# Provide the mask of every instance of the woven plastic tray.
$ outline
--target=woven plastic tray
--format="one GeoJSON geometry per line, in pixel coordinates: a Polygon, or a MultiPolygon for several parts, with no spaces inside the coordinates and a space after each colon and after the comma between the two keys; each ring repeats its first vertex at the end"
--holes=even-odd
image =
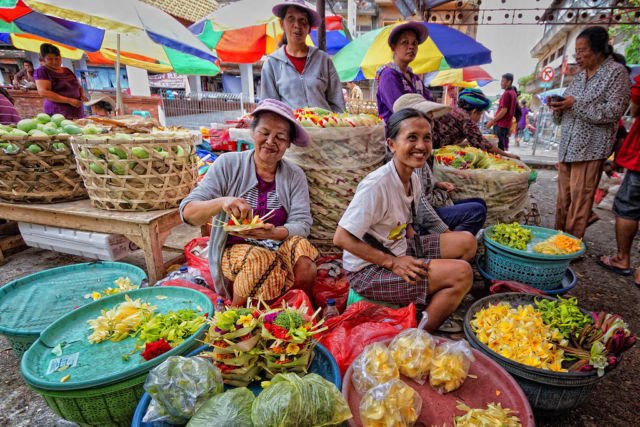
{"type": "MultiPolygon", "coordinates": [[[[314,351],[314,358],[309,368],[308,372],[317,374],[336,385],[340,391],[342,385],[340,373],[339,369],[335,360],[331,354],[325,347],[320,344],[316,344],[314,351]]],[[[149,394],[145,392],[137,407],[131,423],[131,427],[170,427],[170,424],[162,423],[144,423],[142,421],[148,409],[151,399],[149,394]]],[[[257,396],[262,389],[259,381],[255,381],[247,387],[257,396]]],[[[202,346],[191,353],[187,356],[196,356],[203,351],[207,350],[209,346],[202,346]]],[[[234,388],[225,385],[225,389],[234,388]]]]}
{"type": "Polygon", "coordinates": [[[114,281],[120,277],[129,277],[134,284],[140,284],[147,276],[143,270],[131,264],[115,262],[94,262],[65,266],[46,270],[13,280],[0,289],[0,334],[6,335],[11,342],[15,352],[20,356],[38,337],[43,330],[57,319],[79,307],[94,300],[84,297],[94,291],[101,291],[106,288],[114,287],[114,281]]]}
{"type": "Polygon", "coordinates": [[[119,342],[106,341],[96,344],[89,343],[88,338],[92,331],[86,322],[101,315],[102,310],[109,309],[124,301],[126,295],[133,299],[140,299],[157,307],[156,314],[183,309],[190,309],[204,314],[213,312],[213,305],[207,296],[195,290],[175,287],[160,287],[158,288],[146,288],[104,298],[80,308],[58,320],[44,330],[36,342],[25,354],[21,362],[21,372],[28,385],[43,390],[75,390],[102,387],[124,381],[147,372],[170,356],[183,354],[187,350],[193,347],[205,332],[207,325],[203,325],[197,332],[175,348],[149,361],[145,361],[138,352],[125,361],[122,356],[133,351],[136,343],[135,338],[129,337],[119,342]],[[77,357],[77,361],[73,366],[65,370],[48,373],[50,365],[59,357],[77,357]],[[66,343],[61,356],[57,356],[51,352],[60,343],[66,343]],[[68,382],[59,382],[65,375],[70,375],[68,382]]]}
{"type": "MultiPolygon", "coordinates": [[[[525,258],[540,260],[571,260],[583,254],[586,249],[584,242],[581,242],[581,247],[579,251],[571,254],[561,255],[550,255],[533,252],[533,248],[536,244],[541,242],[552,236],[560,233],[560,231],[542,227],[522,225],[522,227],[531,230],[533,237],[531,241],[527,245],[527,249],[526,251],[515,249],[499,243],[492,239],[491,236],[494,226],[491,226],[484,230],[483,235],[485,245],[491,246],[510,254],[521,256],[525,258]]],[[[566,233],[563,233],[575,239],[576,237],[566,233]]]]}

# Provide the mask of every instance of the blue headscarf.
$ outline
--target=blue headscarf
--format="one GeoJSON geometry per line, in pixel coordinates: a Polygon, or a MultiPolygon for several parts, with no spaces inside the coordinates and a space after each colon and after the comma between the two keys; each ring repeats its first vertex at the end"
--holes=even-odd
{"type": "Polygon", "coordinates": [[[469,88],[461,91],[458,96],[458,106],[463,109],[468,110],[475,110],[475,109],[483,111],[487,109],[491,106],[491,102],[483,93],[480,89],[474,88],[469,88]]]}

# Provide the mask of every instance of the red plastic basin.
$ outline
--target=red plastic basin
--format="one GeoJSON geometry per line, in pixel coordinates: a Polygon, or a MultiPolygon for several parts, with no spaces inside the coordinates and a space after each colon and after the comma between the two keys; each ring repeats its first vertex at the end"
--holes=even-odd
{"type": "MultiPolygon", "coordinates": [[[[533,413],[526,397],[517,382],[501,367],[488,357],[476,350],[471,349],[476,360],[472,363],[469,374],[477,376],[477,379],[468,377],[459,389],[447,394],[441,395],[432,388],[427,381],[423,386],[401,375],[402,380],[417,391],[422,399],[422,409],[416,425],[424,425],[453,426],[453,416],[464,414],[456,408],[458,402],[462,402],[472,408],[486,408],[488,403],[500,403],[502,407],[514,410],[519,418],[523,427],[534,427],[535,423],[533,413]]],[[[348,423],[353,427],[361,426],[359,407],[362,396],[358,392],[351,384],[352,367],[349,367],[343,379],[342,392],[352,411],[353,417],[348,423]]],[[[439,342],[448,341],[443,338],[437,337],[439,342]]],[[[381,341],[388,344],[391,340],[381,341]]]]}

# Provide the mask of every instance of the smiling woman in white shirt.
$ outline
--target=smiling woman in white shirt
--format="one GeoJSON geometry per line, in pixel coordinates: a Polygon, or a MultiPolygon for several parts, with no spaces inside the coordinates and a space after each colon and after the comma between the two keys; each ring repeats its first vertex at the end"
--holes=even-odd
{"type": "Polygon", "coordinates": [[[376,301],[407,305],[412,303],[426,308],[429,319],[425,328],[430,332],[435,331],[458,306],[471,287],[473,278],[472,269],[468,262],[475,256],[476,244],[474,236],[467,232],[450,232],[417,236],[412,225],[422,195],[420,179],[414,171],[424,165],[432,149],[430,121],[425,114],[414,109],[405,109],[393,114],[389,119],[386,130],[388,147],[393,154],[392,160],[366,177],[359,185],[355,195],[340,221],[334,237],[334,244],[344,250],[343,261],[351,287],[362,296],[376,301]]]}

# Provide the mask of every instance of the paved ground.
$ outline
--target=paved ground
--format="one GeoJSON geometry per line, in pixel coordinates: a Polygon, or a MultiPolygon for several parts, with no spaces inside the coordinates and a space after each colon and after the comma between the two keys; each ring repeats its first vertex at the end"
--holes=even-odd
{"type": "MultiPolygon", "coordinates": [[[[591,310],[603,310],[619,313],[625,317],[636,333],[640,333],[640,290],[634,287],[630,279],[617,276],[596,266],[593,260],[597,253],[610,253],[614,250],[613,221],[611,213],[606,211],[597,211],[603,219],[589,229],[585,241],[588,248],[587,255],[571,266],[579,277],[579,286],[569,294],[579,298],[582,307],[591,310]]],[[[603,378],[588,403],[564,416],[548,420],[538,419],[538,425],[552,427],[577,426],[618,426],[623,427],[638,425],[637,417],[639,410],[640,383],[637,379],[640,371],[640,351],[637,346],[626,354],[621,366],[603,378]]],[[[26,387],[19,374],[18,362],[5,339],[0,336],[0,426],[68,426],[73,425],[56,417],[41,398],[26,387]]],[[[30,249],[8,258],[8,263],[0,267],[0,284],[20,276],[56,266],[85,261],[85,259],[36,249],[30,249]]],[[[555,186],[553,170],[540,170],[538,182],[531,187],[532,198],[537,202],[542,216],[543,226],[549,227],[553,225],[555,186]]],[[[198,231],[183,226],[169,239],[173,246],[180,247],[198,231]]],[[[469,304],[473,299],[483,295],[484,290],[480,283],[476,283],[472,294],[464,303],[469,304]]],[[[125,261],[143,266],[141,255],[133,255],[125,261]]],[[[634,249],[634,265],[640,265],[638,251],[634,249]]]]}

